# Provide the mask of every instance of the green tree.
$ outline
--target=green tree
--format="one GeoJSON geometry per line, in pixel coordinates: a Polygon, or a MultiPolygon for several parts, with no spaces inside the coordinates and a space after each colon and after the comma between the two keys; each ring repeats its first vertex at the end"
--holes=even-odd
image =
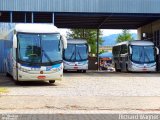
{"type": "Polygon", "coordinates": [[[101,54],[109,51],[101,50],[100,49],[99,54],[101,54]]]}
{"type": "MultiPolygon", "coordinates": [[[[97,30],[95,29],[71,29],[67,36],[68,38],[79,39],[86,39],[88,43],[91,47],[91,52],[92,54],[96,54],[97,52],[97,42],[96,44],[97,38],[97,30]]],[[[99,44],[100,46],[103,42],[102,38],[101,37],[102,33],[99,29],[99,44]]]]}
{"type": "Polygon", "coordinates": [[[129,30],[124,29],[121,34],[119,34],[116,40],[117,42],[118,43],[126,41],[134,40],[134,37],[133,39],[131,32],[130,34],[129,30]]]}

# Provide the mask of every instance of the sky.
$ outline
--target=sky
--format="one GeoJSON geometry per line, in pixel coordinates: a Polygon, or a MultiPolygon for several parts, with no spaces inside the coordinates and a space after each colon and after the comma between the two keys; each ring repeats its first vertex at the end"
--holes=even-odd
{"type": "MultiPolygon", "coordinates": [[[[108,36],[114,34],[118,34],[122,33],[122,30],[118,29],[119,30],[115,29],[103,29],[102,32],[103,35],[101,36],[108,36]]],[[[66,36],[67,35],[67,31],[69,31],[69,29],[60,29],[61,33],[66,36]]],[[[130,30],[130,33],[137,33],[137,30],[130,30]]]]}

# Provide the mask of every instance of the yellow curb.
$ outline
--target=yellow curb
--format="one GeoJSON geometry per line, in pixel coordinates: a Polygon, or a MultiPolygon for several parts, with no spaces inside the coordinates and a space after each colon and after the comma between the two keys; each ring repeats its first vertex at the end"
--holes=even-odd
{"type": "Polygon", "coordinates": [[[3,93],[8,93],[9,92],[7,88],[0,87],[0,94],[3,93]]]}

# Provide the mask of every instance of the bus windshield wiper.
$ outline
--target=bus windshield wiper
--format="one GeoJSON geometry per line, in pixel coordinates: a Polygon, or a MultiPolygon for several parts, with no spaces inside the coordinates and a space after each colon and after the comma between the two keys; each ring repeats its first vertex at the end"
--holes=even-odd
{"type": "Polygon", "coordinates": [[[141,59],[143,54],[143,52],[142,50],[139,58],[139,63],[141,59]]]}
{"type": "Polygon", "coordinates": [[[72,60],[72,56],[73,57],[75,52],[74,51],[69,59],[70,60],[72,60]]]}
{"type": "Polygon", "coordinates": [[[78,54],[81,60],[82,60],[82,58],[78,49],[78,54]]]}
{"type": "Polygon", "coordinates": [[[150,60],[146,52],[144,50],[145,54],[146,58],[147,57],[149,63],[150,61],[150,60]]]}
{"type": "Polygon", "coordinates": [[[50,58],[43,49],[42,52],[43,54],[44,52],[44,55],[50,63],[51,64],[53,64],[52,60],[50,58]]]}

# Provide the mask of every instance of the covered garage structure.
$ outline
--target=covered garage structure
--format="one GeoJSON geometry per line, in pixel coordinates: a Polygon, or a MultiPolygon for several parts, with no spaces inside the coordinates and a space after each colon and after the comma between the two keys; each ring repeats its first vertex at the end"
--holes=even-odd
{"type": "MultiPolygon", "coordinates": [[[[77,28],[90,29],[88,28],[97,29],[138,29],[138,35],[139,39],[150,39],[154,42],[156,46],[160,48],[160,9],[159,4],[160,6],[160,0],[22,0],[0,0],[0,22],[22,23],[53,23],[59,28],[77,28]]],[[[160,59],[158,59],[158,60],[160,64],[160,59]]],[[[97,49],[98,52],[98,46],[97,49]]],[[[98,38],[97,41],[98,43],[98,38]]]]}

